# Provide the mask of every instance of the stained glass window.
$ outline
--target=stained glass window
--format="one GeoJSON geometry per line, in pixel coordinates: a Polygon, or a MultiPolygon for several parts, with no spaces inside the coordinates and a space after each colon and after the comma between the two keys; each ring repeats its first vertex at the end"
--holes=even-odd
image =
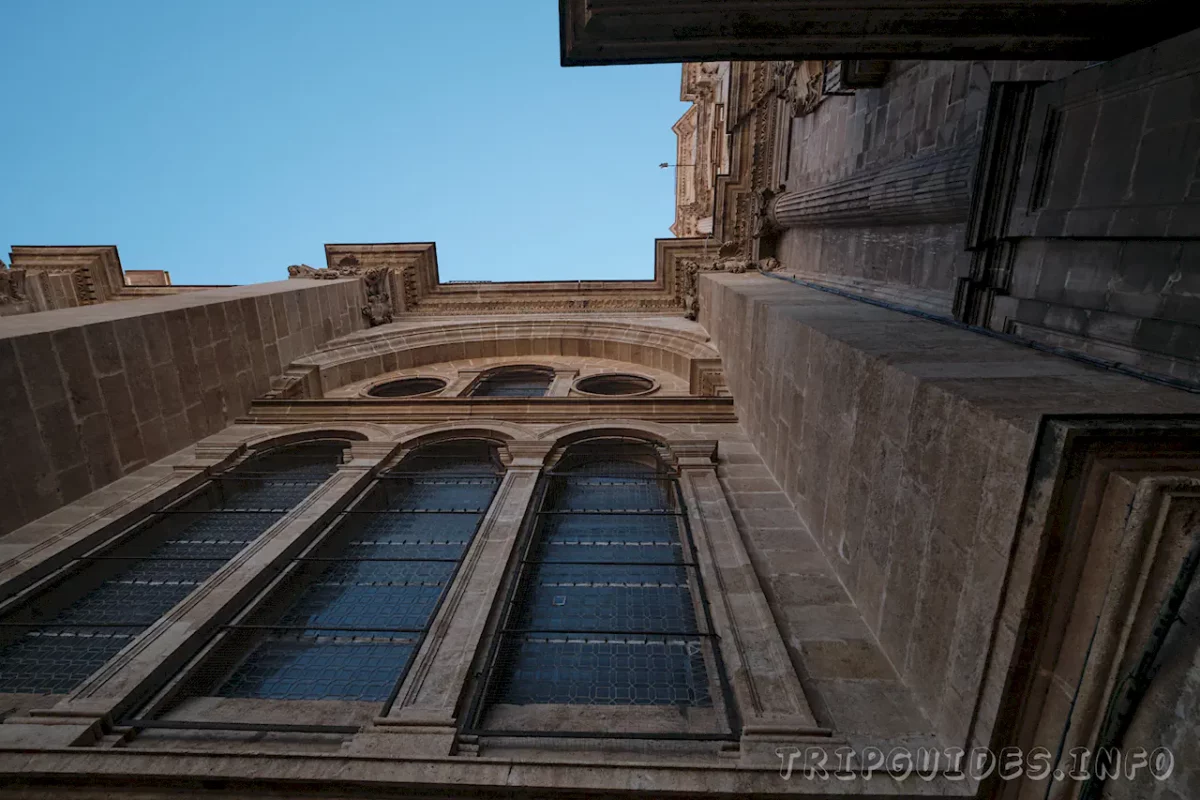
{"type": "Polygon", "coordinates": [[[544,494],[484,684],[484,705],[671,706],[704,709],[721,703],[712,694],[717,663],[691,539],[687,531],[674,476],[667,472],[654,449],[647,444],[602,440],[575,445],[544,479],[544,494]]]}
{"type": "Polygon", "coordinates": [[[348,443],[340,440],[319,440],[282,447],[251,458],[211,480],[94,551],[69,563],[45,589],[0,619],[0,693],[65,694],[88,677],[323,483],[335,470],[348,443]]]}
{"type": "Polygon", "coordinates": [[[226,627],[200,675],[208,676],[206,685],[196,686],[190,693],[224,697],[288,700],[338,700],[384,702],[398,688],[489,506],[502,474],[494,446],[482,441],[459,441],[420,448],[395,468],[382,473],[314,545],[289,564],[282,580],[237,623],[226,627]]]}
{"type": "Polygon", "coordinates": [[[527,367],[499,369],[484,375],[475,386],[471,393],[472,397],[541,397],[545,395],[554,377],[553,371],[545,368],[527,367]]]}

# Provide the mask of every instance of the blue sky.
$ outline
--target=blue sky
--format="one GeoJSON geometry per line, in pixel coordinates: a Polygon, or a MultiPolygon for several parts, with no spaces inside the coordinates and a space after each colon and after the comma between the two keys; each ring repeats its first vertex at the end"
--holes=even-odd
{"type": "Polygon", "coordinates": [[[0,70],[0,247],[31,244],[116,244],[126,269],[168,269],[175,283],[244,283],[283,279],[290,263],[324,266],[324,243],[437,241],[441,280],[521,280],[651,278],[654,237],[666,237],[673,218],[673,170],[658,170],[657,163],[675,160],[673,123],[687,106],[678,101],[679,65],[561,68],[558,62],[557,3],[552,0],[417,1],[196,0],[0,0],[3,64],[0,70]]]}

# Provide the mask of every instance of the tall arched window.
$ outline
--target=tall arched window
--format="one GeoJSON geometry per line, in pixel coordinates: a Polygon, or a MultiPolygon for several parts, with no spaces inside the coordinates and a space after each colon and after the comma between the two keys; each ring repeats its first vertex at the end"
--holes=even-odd
{"type": "Polygon", "coordinates": [[[554,378],[554,371],[548,368],[536,367],[506,367],[484,374],[476,384],[470,394],[474,397],[541,397],[545,395],[554,378]]]}
{"type": "Polygon", "coordinates": [[[349,442],[338,440],[317,440],[281,447],[258,454],[221,474],[97,548],[71,562],[22,596],[11,598],[0,616],[0,693],[62,694],[74,688],[292,509],[335,471],[349,442]]]}
{"type": "MultiPolygon", "coordinates": [[[[255,720],[270,722],[305,722],[304,705],[270,709],[258,704],[248,713],[246,700],[340,701],[340,720],[365,720],[387,711],[489,506],[503,472],[494,444],[468,440],[428,445],[413,452],[396,467],[381,473],[314,543],[290,562],[276,581],[217,635],[182,680],[142,713],[169,721],[157,726],[148,718],[133,721],[137,727],[186,727],[187,719],[225,728],[254,727],[255,720]]],[[[326,710],[310,715],[316,724],[332,719],[326,710]]],[[[320,723],[308,727],[320,733],[320,723]]]]}
{"type": "Polygon", "coordinates": [[[733,728],[726,716],[725,683],[678,486],[653,446],[631,440],[599,439],[573,445],[544,480],[541,504],[529,536],[473,716],[473,731],[497,735],[536,732],[562,735],[688,738],[728,738],[733,728]]]}

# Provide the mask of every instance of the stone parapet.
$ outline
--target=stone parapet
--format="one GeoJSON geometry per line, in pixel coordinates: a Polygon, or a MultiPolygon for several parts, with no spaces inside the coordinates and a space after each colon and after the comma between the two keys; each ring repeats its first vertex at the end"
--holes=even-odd
{"type": "Polygon", "coordinates": [[[362,326],[358,280],[294,281],[217,289],[118,303],[108,303],[0,318],[0,440],[5,444],[0,476],[7,500],[0,509],[0,535],[20,526],[223,428],[270,387],[272,377],[331,338],[348,334],[362,326]]]}

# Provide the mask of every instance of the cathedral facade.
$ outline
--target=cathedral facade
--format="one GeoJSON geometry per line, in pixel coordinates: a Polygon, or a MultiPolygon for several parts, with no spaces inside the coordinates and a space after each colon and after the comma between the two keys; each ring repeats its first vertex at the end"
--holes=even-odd
{"type": "Polygon", "coordinates": [[[884,796],[1181,798],[1195,795],[1200,657],[1192,582],[1200,552],[1200,399],[1197,395],[1194,177],[1180,182],[1153,156],[1165,146],[1195,169],[1196,89],[1200,64],[1192,36],[1108,61],[700,61],[683,65],[675,237],[654,242],[652,280],[518,283],[441,283],[434,244],[327,244],[325,266],[292,265],[279,282],[221,288],[173,286],[167,273],[123,273],[115,247],[14,247],[0,280],[0,740],[0,797],[376,797],[884,796]],[[1040,774],[1102,747],[1147,755],[1148,766],[1111,779],[1040,774]],[[1147,154],[1121,167],[1116,136],[1147,154]],[[1007,748],[1025,759],[1018,774],[995,761],[1007,748]],[[1142,127],[1121,134],[1133,103],[1142,127]]]}

